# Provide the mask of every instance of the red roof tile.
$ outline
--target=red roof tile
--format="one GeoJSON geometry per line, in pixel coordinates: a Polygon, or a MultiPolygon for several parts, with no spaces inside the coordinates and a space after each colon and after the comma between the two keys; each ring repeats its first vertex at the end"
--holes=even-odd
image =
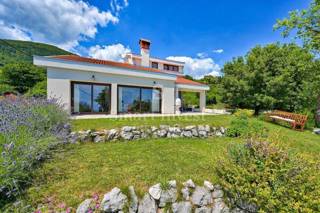
{"type": "Polygon", "coordinates": [[[206,84],[204,84],[194,81],[187,79],[181,76],[177,76],[177,78],[176,83],[179,84],[187,84],[199,86],[206,86],[206,84]]]}
{"type": "Polygon", "coordinates": [[[138,66],[126,63],[110,61],[106,60],[95,59],[91,58],[82,57],[75,55],[59,55],[55,56],[49,56],[52,58],[60,59],[64,60],[68,60],[73,61],[90,63],[103,65],[107,65],[112,66],[125,68],[137,70],[150,71],[152,72],[165,73],[161,71],[162,70],[146,67],[138,66]]]}

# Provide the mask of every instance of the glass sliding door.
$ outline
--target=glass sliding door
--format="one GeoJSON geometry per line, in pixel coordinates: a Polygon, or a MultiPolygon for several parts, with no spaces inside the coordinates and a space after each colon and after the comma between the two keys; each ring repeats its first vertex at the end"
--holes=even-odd
{"type": "Polygon", "coordinates": [[[97,113],[100,112],[108,112],[110,108],[110,86],[100,85],[93,85],[93,100],[92,111],[97,113]]]}
{"type": "Polygon", "coordinates": [[[140,87],[128,86],[118,86],[118,113],[160,113],[161,111],[161,91],[160,89],[140,87]]]}
{"type": "Polygon", "coordinates": [[[110,113],[110,98],[111,92],[110,85],[98,84],[78,82],[72,82],[71,84],[72,98],[71,96],[72,114],[79,114],[100,113],[110,113]]]}
{"type": "Polygon", "coordinates": [[[151,112],[152,104],[152,89],[146,88],[142,88],[141,91],[141,112],[144,113],[149,113],[151,112]]]}
{"type": "Polygon", "coordinates": [[[153,89],[152,92],[152,103],[151,112],[153,113],[157,113],[161,112],[161,90],[157,89],[153,89]]]}
{"type": "Polygon", "coordinates": [[[77,113],[86,112],[91,112],[91,86],[86,84],[74,84],[73,92],[74,90],[73,99],[73,107],[74,105],[73,111],[77,113]]]}
{"type": "Polygon", "coordinates": [[[118,109],[119,113],[136,113],[140,112],[140,89],[135,87],[118,87],[118,109]]]}

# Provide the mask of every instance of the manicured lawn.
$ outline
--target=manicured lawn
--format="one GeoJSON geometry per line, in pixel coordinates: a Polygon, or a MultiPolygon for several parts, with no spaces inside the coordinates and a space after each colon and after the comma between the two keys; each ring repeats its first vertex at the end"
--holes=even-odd
{"type": "MultiPolygon", "coordinates": [[[[76,206],[84,199],[90,197],[95,193],[102,195],[117,185],[124,190],[130,185],[134,185],[140,197],[152,185],[159,182],[163,183],[171,179],[177,180],[180,184],[191,177],[196,183],[200,184],[206,179],[214,182],[217,178],[213,168],[217,163],[217,159],[225,157],[228,146],[235,143],[241,143],[245,140],[225,137],[221,138],[216,137],[205,139],[151,139],[132,142],[120,142],[95,144],[91,143],[76,145],[68,145],[63,149],[56,151],[52,159],[46,162],[41,168],[36,171],[33,185],[29,189],[26,195],[28,200],[34,205],[45,202],[47,198],[51,197],[55,204],[63,202],[70,206],[76,206]]],[[[141,125],[178,124],[182,125],[201,124],[210,124],[214,126],[229,126],[232,116],[206,116],[201,118],[190,118],[167,120],[162,121],[161,118],[136,119],[130,123],[126,121],[107,119],[86,120],[82,121],[78,120],[73,122],[75,129],[98,129],[119,127],[125,125],[141,125]]],[[[277,125],[260,121],[269,129],[269,140],[276,141],[288,147],[295,153],[300,153],[311,156],[319,161],[320,145],[320,137],[308,131],[301,132],[277,125]]]]}
{"type": "Polygon", "coordinates": [[[157,126],[161,124],[166,125],[172,125],[179,124],[183,126],[190,125],[198,125],[207,124],[219,126],[225,126],[229,124],[231,116],[227,115],[207,115],[203,116],[179,116],[157,117],[140,117],[130,118],[104,119],[106,118],[98,119],[89,119],[73,120],[72,123],[73,130],[84,130],[93,129],[97,130],[102,129],[108,129],[120,127],[129,125],[134,126],[149,126],[153,125],[157,126]]]}
{"type": "Polygon", "coordinates": [[[134,142],[91,144],[74,145],[56,154],[52,160],[44,165],[41,169],[37,171],[34,186],[29,189],[28,194],[29,198],[34,204],[44,202],[46,197],[53,197],[56,203],[64,201],[69,205],[74,206],[80,203],[83,199],[91,197],[95,192],[101,195],[116,186],[125,190],[129,185],[134,185],[139,195],[147,191],[148,187],[156,183],[160,182],[164,183],[169,180],[174,179],[180,183],[190,178],[199,184],[206,180],[214,181],[216,176],[213,170],[218,158],[224,156],[228,144],[240,141],[229,138],[213,138],[209,139],[157,139],[134,142]]]}

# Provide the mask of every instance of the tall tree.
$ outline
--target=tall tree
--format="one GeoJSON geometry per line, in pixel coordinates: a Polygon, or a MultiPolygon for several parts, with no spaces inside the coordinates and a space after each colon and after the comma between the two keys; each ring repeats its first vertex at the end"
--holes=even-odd
{"type": "Polygon", "coordinates": [[[271,44],[264,47],[260,46],[256,46],[244,57],[239,57],[228,63],[226,63],[223,69],[224,75],[223,85],[224,89],[224,101],[232,106],[241,107],[245,107],[254,109],[257,115],[261,109],[271,109],[275,108],[290,111],[298,111],[302,108],[300,95],[302,91],[305,80],[310,78],[315,73],[312,69],[313,63],[313,56],[308,51],[293,44],[288,44],[284,45],[278,44],[271,44]]]}
{"type": "MultiPolygon", "coordinates": [[[[313,0],[308,8],[300,11],[297,10],[289,12],[289,17],[282,20],[278,20],[274,28],[282,30],[282,34],[284,37],[288,37],[291,31],[296,30],[296,37],[302,39],[304,43],[304,46],[310,49],[318,55],[320,52],[320,0],[313,0]]],[[[315,78],[312,84],[316,85],[313,90],[313,93],[317,93],[318,95],[316,99],[318,100],[317,106],[317,110],[316,118],[318,123],[320,123],[320,79],[315,78]]],[[[309,85],[305,86],[309,88],[309,85]]],[[[319,69],[320,67],[315,67],[319,69]]]]}
{"type": "Polygon", "coordinates": [[[297,37],[303,40],[305,46],[315,51],[320,52],[320,0],[313,0],[308,8],[301,11],[297,10],[289,12],[289,17],[282,20],[278,20],[274,28],[282,30],[282,35],[287,38],[292,30],[296,30],[297,37]]]}

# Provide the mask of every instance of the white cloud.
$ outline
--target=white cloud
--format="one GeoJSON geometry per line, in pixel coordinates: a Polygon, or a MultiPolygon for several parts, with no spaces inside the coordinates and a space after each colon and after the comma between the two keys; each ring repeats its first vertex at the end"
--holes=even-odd
{"type": "Polygon", "coordinates": [[[0,37],[3,38],[30,40],[49,43],[56,45],[69,50],[77,46],[80,41],[90,38],[94,38],[98,30],[98,26],[103,27],[107,26],[110,23],[116,24],[119,20],[117,15],[113,15],[110,11],[101,11],[96,7],[84,1],[68,0],[0,0],[0,14],[1,26],[0,37]]]}
{"type": "Polygon", "coordinates": [[[207,75],[217,76],[221,75],[220,71],[221,69],[219,65],[215,63],[213,59],[211,58],[193,58],[185,56],[170,56],[166,59],[178,61],[185,62],[184,73],[184,74],[189,75],[197,79],[200,79],[207,75]]]}
{"type": "Polygon", "coordinates": [[[88,55],[93,58],[108,60],[109,60],[121,62],[125,61],[123,59],[125,54],[131,52],[130,48],[126,47],[123,45],[119,43],[117,44],[110,45],[106,46],[103,46],[97,45],[90,48],[89,51],[88,55]]]}
{"type": "Polygon", "coordinates": [[[16,39],[21,40],[27,40],[27,41],[31,40],[27,34],[27,33],[13,26],[9,26],[5,25],[3,21],[1,19],[0,22],[0,30],[1,28],[0,34],[0,38],[16,39]]]}
{"type": "Polygon", "coordinates": [[[201,53],[197,53],[197,57],[201,58],[205,58],[208,57],[208,54],[204,52],[199,52],[201,53]]]}
{"type": "Polygon", "coordinates": [[[122,10],[129,5],[129,4],[128,0],[122,0],[124,1],[118,0],[111,0],[110,2],[110,6],[113,12],[115,12],[117,14],[122,10]]]}
{"type": "Polygon", "coordinates": [[[222,49],[216,49],[211,51],[214,53],[220,54],[224,52],[224,50],[222,49]]]}

